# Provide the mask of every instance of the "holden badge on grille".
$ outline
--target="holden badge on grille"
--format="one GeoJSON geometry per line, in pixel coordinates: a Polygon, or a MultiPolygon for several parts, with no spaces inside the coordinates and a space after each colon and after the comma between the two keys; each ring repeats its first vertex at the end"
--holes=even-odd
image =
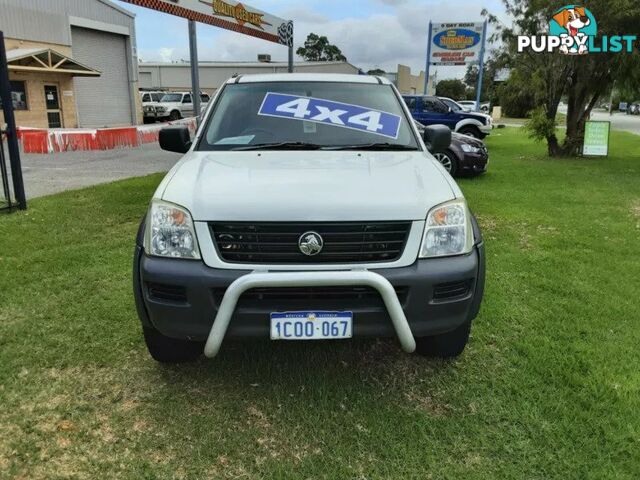
{"type": "Polygon", "coordinates": [[[302,234],[299,239],[298,244],[300,251],[304,254],[308,256],[313,256],[318,254],[322,251],[323,245],[323,239],[318,233],[311,231],[302,234]]]}

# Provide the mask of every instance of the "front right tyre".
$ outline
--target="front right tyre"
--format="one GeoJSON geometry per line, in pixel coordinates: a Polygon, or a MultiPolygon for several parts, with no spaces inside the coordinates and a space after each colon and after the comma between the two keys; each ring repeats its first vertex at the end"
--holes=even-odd
{"type": "Polygon", "coordinates": [[[447,150],[443,152],[438,152],[433,154],[434,158],[440,163],[451,176],[455,176],[458,170],[458,160],[454,153],[450,150],[447,150]]]}

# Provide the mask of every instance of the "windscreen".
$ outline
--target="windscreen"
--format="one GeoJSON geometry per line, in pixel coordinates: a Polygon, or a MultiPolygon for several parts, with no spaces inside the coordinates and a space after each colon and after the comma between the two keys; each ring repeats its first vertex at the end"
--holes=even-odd
{"type": "Polygon", "coordinates": [[[229,150],[262,145],[271,145],[281,143],[297,143],[322,147],[334,147],[379,144],[390,144],[415,149],[419,148],[399,100],[390,85],[331,82],[267,82],[226,85],[208,122],[198,150],[229,150]]]}
{"type": "Polygon", "coordinates": [[[182,94],[166,94],[162,97],[161,102],[166,103],[170,103],[181,102],[182,100],[182,94]]]}

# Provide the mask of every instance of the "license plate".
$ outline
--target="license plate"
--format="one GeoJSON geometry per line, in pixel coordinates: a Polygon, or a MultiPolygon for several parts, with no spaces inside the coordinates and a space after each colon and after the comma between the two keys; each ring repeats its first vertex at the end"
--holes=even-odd
{"type": "Polygon", "coordinates": [[[352,325],[353,313],[349,311],[329,312],[331,311],[295,311],[293,312],[275,312],[271,314],[270,336],[272,340],[311,340],[352,338],[352,325]]]}

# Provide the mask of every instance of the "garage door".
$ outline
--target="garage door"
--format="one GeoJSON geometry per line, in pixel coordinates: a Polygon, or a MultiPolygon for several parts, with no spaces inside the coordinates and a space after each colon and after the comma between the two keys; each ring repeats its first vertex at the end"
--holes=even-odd
{"type": "Polygon", "coordinates": [[[121,35],[76,27],[72,27],[72,50],[74,59],[101,72],[101,76],[94,78],[75,78],[75,93],[80,127],[95,127],[131,125],[131,100],[130,100],[125,37],[121,35]]]}

